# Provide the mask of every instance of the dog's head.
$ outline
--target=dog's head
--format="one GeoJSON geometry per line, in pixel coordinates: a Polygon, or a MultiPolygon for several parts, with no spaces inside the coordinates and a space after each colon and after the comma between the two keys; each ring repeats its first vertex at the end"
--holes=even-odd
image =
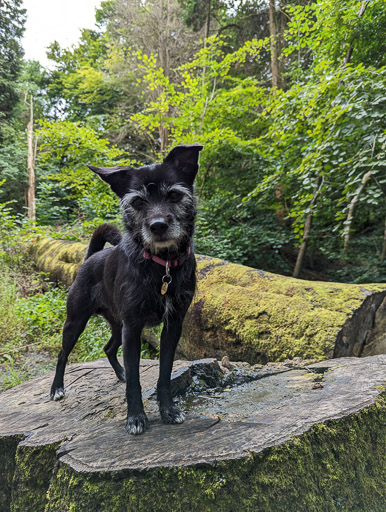
{"type": "Polygon", "coordinates": [[[194,221],[196,213],[196,205],[193,189],[194,180],[198,170],[199,153],[204,147],[198,144],[174,147],[162,163],[142,167],[137,169],[123,166],[108,168],[100,168],[90,165],[89,168],[98,174],[120,198],[123,211],[125,226],[135,240],[154,255],[164,251],[178,251],[189,243],[194,231],[194,221]]]}

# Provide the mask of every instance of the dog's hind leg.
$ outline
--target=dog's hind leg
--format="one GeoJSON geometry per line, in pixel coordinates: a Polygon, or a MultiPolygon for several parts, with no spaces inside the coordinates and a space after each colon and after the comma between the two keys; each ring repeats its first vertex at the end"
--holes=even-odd
{"type": "Polygon", "coordinates": [[[63,328],[62,348],[59,353],[55,376],[51,389],[50,396],[52,400],[59,400],[63,398],[65,394],[64,391],[64,374],[67,361],[70,354],[76,342],[83,331],[92,313],[87,313],[83,312],[82,316],[76,315],[68,314],[66,321],[63,328]]]}
{"type": "Polygon", "coordinates": [[[104,348],[104,350],[112,367],[114,370],[118,378],[121,382],[125,382],[125,371],[119,362],[117,358],[117,353],[118,349],[122,344],[122,326],[117,323],[110,322],[111,327],[112,331],[112,335],[109,341],[104,348]]]}
{"type": "Polygon", "coordinates": [[[174,403],[172,399],[170,378],[172,369],[175,351],[182,331],[183,318],[176,317],[170,318],[164,326],[161,336],[160,351],[160,372],[157,387],[157,397],[160,412],[163,422],[172,424],[183,423],[185,418],[183,412],[174,403]]]}

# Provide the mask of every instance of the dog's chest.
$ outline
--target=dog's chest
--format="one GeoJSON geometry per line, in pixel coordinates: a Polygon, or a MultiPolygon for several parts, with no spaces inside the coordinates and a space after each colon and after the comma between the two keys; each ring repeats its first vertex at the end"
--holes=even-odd
{"type": "Polygon", "coordinates": [[[174,315],[183,317],[194,293],[194,270],[189,262],[184,262],[183,266],[170,270],[167,289],[163,290],[162,286],[165,281],[166,271],[163,267],[154,262],[144,262],[139,265],[134,261],[130,261],[130,265],[122,266],[122,271],[117,274],[114,280],[114,303],[122,319],[126,317],[134,317],[148,326],[153,326],[166,321],[174,315]]]}
{"type": "Polygon", "coordinates": [[[147,301],[141,308],[144,320],[147,327],[155,326],[162,322],[166,322],[172,313],[176,309],[171,298],[163,296],[163,297],[156,301],[147,301]]]}

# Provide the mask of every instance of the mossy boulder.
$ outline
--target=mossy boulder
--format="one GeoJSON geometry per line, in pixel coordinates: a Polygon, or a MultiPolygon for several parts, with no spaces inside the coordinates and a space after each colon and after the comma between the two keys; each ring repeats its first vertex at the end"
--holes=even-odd
{"type": "MultiPolygon", "coordinates": [[[[386,436],[384,406],[385,355],[364,358],[342,358],[297,368],[276,367],[281,371],[255,373],[256,380],[194,394],[194,362],[175,362],[174,380],[180,379],[180,390],[188,388],[190,392],[178,400],[188,415],[183,425],[163,425],[160,420],[154,392],[158,373],[158,361],[141,361],[141,378],[146,410],[150,420],[150,428],[141,436],[128,435],[124,430],[125,418],[124,385],[118,383],[106,359],[69,366],[66,375],[67,398],[60,402],[50,402],[49,391],[52,375],[41,377],[0,394],[0,511],[5,512],[84,512],[173,511],[191,510],[206,512],[211,510],[269,512],[318,512],[322,511],[383,512],[386,489],[386,436]]],[[[212,376],[216,361],[198,361],[200,373],[207,364],[212,376]]]]}
{"type": "MultiPolygon", "coordinates": [[[[210,257],[197,256],[198,270],[198,288],[195,298],[186,318],[183,334],[178,349],[179,356],[191,359],[206,357],[222,358],[225,354],[232,359],[258,363],[295,357],[312,358],[323,358],[370,355],[384,352],[384,323],[386,316],[386,306],[381,306],[386,297],[386,284],[363,284],[359,285],[301,280],[262,271],[210,257]]],[[[83,259],[87,247],[84,243],[45,239],[30,245],[30,251],[39,268],[67,285],[71,284],[83,259]]]]}

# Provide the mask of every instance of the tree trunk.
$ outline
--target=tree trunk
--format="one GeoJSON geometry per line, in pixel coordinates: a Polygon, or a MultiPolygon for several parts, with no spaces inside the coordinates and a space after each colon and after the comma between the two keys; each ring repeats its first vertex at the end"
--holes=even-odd
{"type": "MultiPolygon", "coordinates": [[[[210,36],[210,30],[211,12],[211,0],[207,0],[207,8],[205,24],[205,40],[210,36]]],[[[205,45],[205,41],[204,42],[205,45]]]]}
{"type": "Polygon", "coordinates": [[[277,33],[275,0],[269,0],[269,7],[270,33],[271,39],[270,43],[271,51],[271,60],[272,82],[272,88],[281,88],[281,79],[279,63],[278,54],[278,42],[277,33]]]}
{"type": "Polygon", "coordinates": [[[29,108],[30,106],[30,117],[29,121],[27,125],[27,136],[28,154],[27,158],[28,184],[27,204],[28,212],[28,216],[30,220],[35,221],[36,219],[36,211],[35,188],[35,152],[33,142],[33,125],[34,121],[33,108],[33,97],[31,93],[29,108]]]}
{"type": "Polygon", "coordinates": [[[381,264],[382,263],[385,261],[386,257],[386,218],[385,221],[384,234],[382,250],[380,260],[381,264]]]}
{"type": "Polygon", "coordinates": [[[359,198],[365,189],[372,175],[372,171],[368,171],[362,178],[362,181],[350,203],[349,210],[347,218],[345,222],[344,235],[344,253],[348,250],[352,232],[351,229],[355,214],[358,203],[359,198]]]}
{"type": "Polygon", "coordinates": [[[168,127],[163,125],[163,122],[161,122],[161,126],[159,127],[160,143],[161,155],[165,155],[169,142],[169,129],[168,127]]]}
{"type": "MultiPolygon", "coordinates": [[[[351,59],[353,51],[353,42],[351,42],[347,51],[344,64],[346,66],[348,65],[351,59]]],[[[369,1],[364,1],[366,2],[362,2],[359,13],[358,14],[358,18],[361,18],[363,15],[369,3],[369,1]]]]}
{"type": "MultiPolygon", "coordinates": [[[[159,20],[160,18],[159,37],[159,46],[158,50],[161,67],[163,68],[164,76],[169,79],[170,77],[170,50],[169,46],[170,32],[170,0],[160,0],[160,13],[159,20]]],[[[164,125],[164,118],[162,116],[158,132],[159,132],[161,153],[164,155],[169,145],[169,127],[164,125]]],[[[169,116],[169,111],[166,115],[169,116]]]]}
{"type": "MultiPolygon", "coordinates": [[[[284,36],[287,26],[287,18],[284,12],[285,7],[284,3],[280,1],[279,19],[278,26],[279,30],[278,39],[278,56],[280,57],[285,46],[285,40],[284,36]]],[[[286,82],[284,74],[285,68],[285,58],[279,58],[279,68],[280,86],[281,90],[286,88],[286,82]]]]}
{"type": "Polygon", "coordinates": [[[165,51],[166,59],[165,74],[169,79],[170,77],[170,49],[169,45],[170,37],[170,0],[166,0],[166,10],[167,8],[166,17],[166,34],[165,51]]]}
{"type": "MultiPolygon", "coordinates": [[[[210,34],[211,9],[211,0],[206,0],[208,1],[206,14],[205,27],[205,31],[204,35],[203,44],[204,50],[207,44],[207,40],[210,34]]],[[[202,75],[202,95],[204,96],[206,81],[206,74],[207,66],[206,68],[206,61],[203,66],[202,75]]],[[[200,128],[198,129],[200,134],[201,130],[206,110],[207,106],[208,99],[207,97],[206,101],[201,118],[200,128]]]]}
{"type": "Polygon", "coordinates": [[[96,361],[68,366],[65,374],[66,396],[61,402],[49,401],[49,390],[53,374],[43,376],[0,394],[0,511],[5,512],[50,512],[67,511],[114,512],[183,511],[208,512],[286,511],[291,512],[317,510],[384,511],[385,430],[382,410],[385,356],[375,356],[359,360],[354,358],[336,359],[293,369],[283,366],[274,372],[272,367],[244,369],[250,381],[238,386],[239,367],[221,377],[221,369],[216,361],[174,362],[173,387],[180,395],[179,404],[187,414],[184,424],[166,425],[160,422],[155,393],[159,368],[158,361],[141,360],[140,373],[145,410],[149,418],[149,427],[145,434],[136,437],[125,432],[125,386],[118,382],[106,358],[96,361]],[[191,395],[183,395],[188,384],[191,395]]]}
{"type": "Polygon", "coordinates": [[[293,273],[293,278],[298,278],[300,274],[308,242],[311,230],[313,214],[313,207],[315,206],[316,202],[320,189],[321,178],[318,176],[316,185],[312,199],[309,206],[309,212],[306,218],[304,229],[302,242],[300,247],[295,266],[293,273]]]}
{"type": "MultiPolygon", "coordinates": [[[[307,281],[274,274],[213,258],[197,255],[198,279],[197,291],[185,320],[183,334],[178,347],[180,357],[196,360],[205,357],[222,357],[226,355],[233,360],[261,363],[293,357],[322,358],[360,355],[370,338],[377,344],[377,337],[371,334],[375,326],[375,315],[386,295],[386,284],[353,285],[338,283],[307,281]]],[[[85,243],[47,239],[42,239],[30,245],[30,253],[39,269],[70,286],[83,260],[87,246],[85,243]]]]}

